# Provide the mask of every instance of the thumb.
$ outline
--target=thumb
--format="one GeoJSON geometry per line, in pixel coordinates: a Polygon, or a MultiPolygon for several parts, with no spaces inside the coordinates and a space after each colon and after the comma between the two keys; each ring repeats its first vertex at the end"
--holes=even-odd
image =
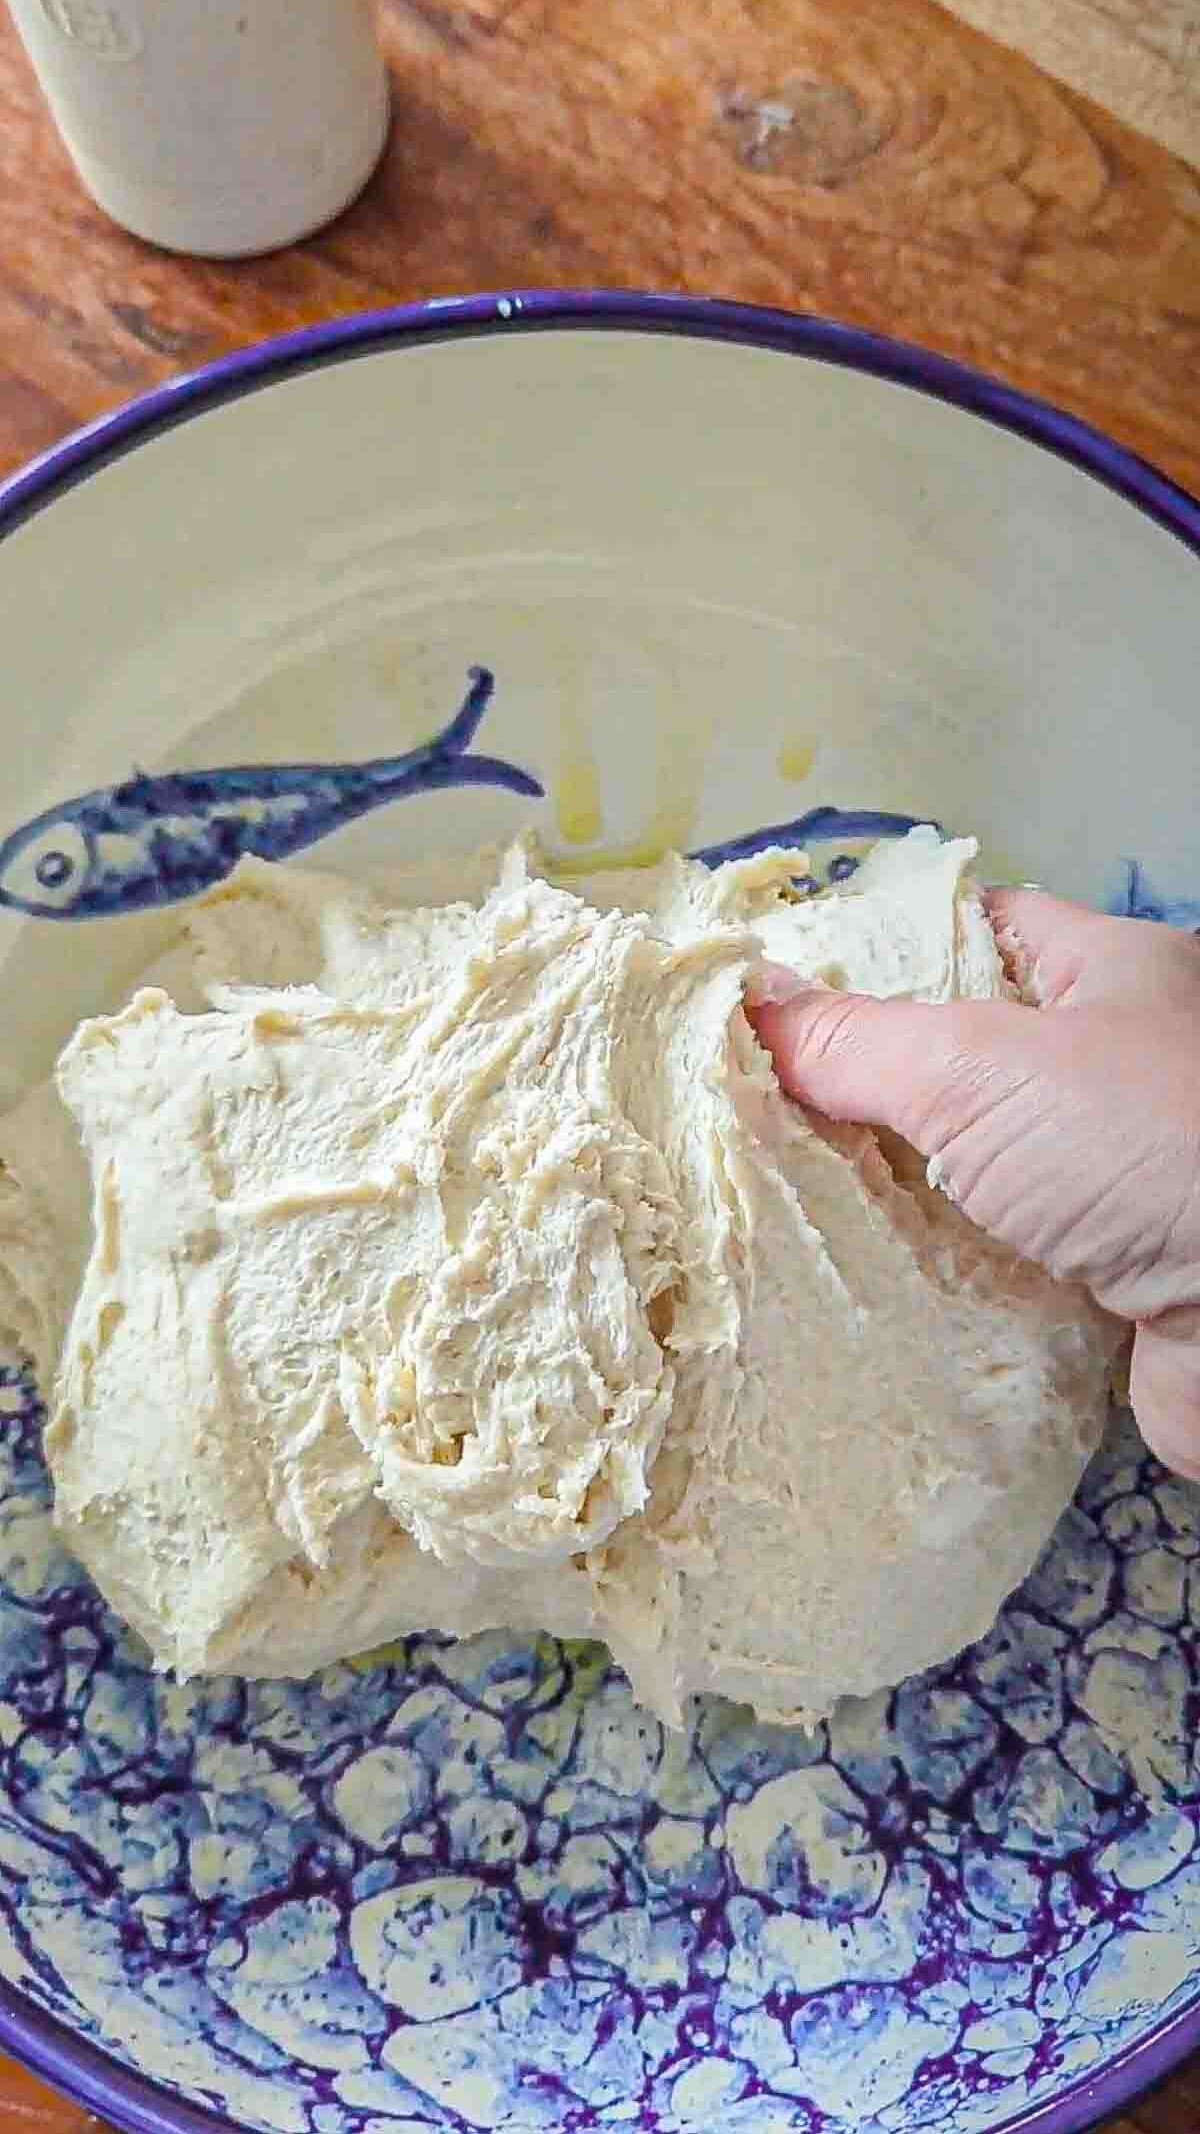
{"type": "Polygon", "coordinates": [[[819,985],[804,987],[787,1001],[766,1002],[747,1010],[786,1093],[834,1119],[891,1128],[929,1157],[968,1129],[1012,1087],[1025,1084],[1041,1068],[1038,1012],[1007,1000],[930,1004],[844,993],[819,985]]]}
{"type": "MultiPolygon", "coordinates": [[[[1039,1077],[1056,1047],[1044,1019],[1017,1001],[918,1003],[902,998],[883,1001],[807,987],[772,965],[752,1017],[787,1092],[832,1117],[891,1128],[932,1156],[966,1128],[1014,1082],[1039,1077]]],[[[1036,891],[1004,890],[989,893],[987,914],[1010,967],[1040,1005],[1059,1006],[1146,983],[1150,964],[1168,964],[1177,990],[1178,943],[1147,938],[1164,930],[1112,919],[1036,891]]],[[[1193,986],[1200,961],[1190,958],[1186,974],[1193,986]]]]}
{"type": "Polygon", "coordinates": [[[968,1217],[1014,1251],[1039,1262],[1059,1278],[1084,1280],[1106,1309],[1145,1323],[1143,1369],[1150,1400],[1181,1368],[1163,1319],[1171,1308],[1194,1302],[1200,1277],[1200,1210],[1195,1127],[1195,1023],[1191,1012],[1158,1015],[1150,1045],[1141,1011],[1088,1006],[1039,1009],[1004,1000],[925,1004],[903,999],[881,1000],[810,987],[795,998],[751,1011],[784,1091],[830,1117],[891,1130],[936,1163],[939,1181],[968,1217]]]}
{"type": "MultiPolygon", "coordinates": [[[[760,1039],[771,1052],[782,1089],[830,1118],[889,1129],[936,1163],[940,1183],[968,1217],[1005,1244],[1061,1277],[1087,1280],[1106,1303],[1131,1259],[1126,1182],[1141,1163],[1147,1178],[1139,1192],[1169,1222],[1174,1166],[1157,1150],[1145,1155],[1131,1120],[1126,1132],[1112,1130],[1111,1074],[1119,1070],[1115,1043],[1099,1046],[1093,1018],[1081,1012],[1041,1010],[1009,1000],[921,1003],[809,988],[796,998],[752,1011],[760,1039]]],[[[1159,1308],[1160,1287],[1151,1282],[1131,1293],[1129,1314],[1159,1308]]]]}

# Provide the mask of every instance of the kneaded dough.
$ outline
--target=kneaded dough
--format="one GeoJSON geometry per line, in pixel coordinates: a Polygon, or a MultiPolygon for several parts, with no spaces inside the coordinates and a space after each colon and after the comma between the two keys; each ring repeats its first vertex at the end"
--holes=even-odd
{"type": "Polygon", "coordinates": [[[162,1663],[185,1673],[302,1674],[415,1629],[534,1628],[606,1639],[643,1702],[674,1723],[689,1692],[718,1689],[777,1719],[810,1719],[948,1655],[981,1634],[1036,1557],[1100,1436],[1117,1330],[1084,1295],[986,1242],[910,1160],[868,1131],[820,1123],[783,1097],[740,1005],[764,957],[839,986],[934,1000],[1001,995],[1007,983],[968,869],[976,846],[919,830],[874,850],[849,882],[807,901],[792,893],[806,857],[777,850],[713,872],[681,859],[564,888],[543,877],[530,845],[476,863],[473,895],[419,906],[332,878],[251,864],[188,915],[180,984],[144,986],[121,1012],[81,1025],[58,1065],[60,1104],[41,1096],[38,1134],[9,1128],[0,1215],[0,1311],[43,1364],[62,1342],[47,1443],[61,1534],[162,1663]],[[88,1224],[62,1106],[74,1120],[91,1180],[88,1224]]]}

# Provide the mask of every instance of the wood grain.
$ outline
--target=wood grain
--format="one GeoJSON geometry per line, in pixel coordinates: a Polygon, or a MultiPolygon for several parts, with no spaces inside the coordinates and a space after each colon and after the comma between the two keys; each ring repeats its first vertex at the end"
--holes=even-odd
{"type": "Polygon", "coordinates": [[[1200,0],[941,0],[961,18],[1005,42],[1193,164],[1200,164],[1200,0]]]}
{"type": "Polygon", "coordinates": [[[0,2124],[7,2134],[95,2134],[103,2127],[100,2120],[48,2089],[22,2068],[0,2056],[0,2124]]]}
{"type": "MultiPolygon", "coordinates": [[[[0,472],[12,468],[66,429],[161,379],[275,331],[393,301],[486,287],[601,284],[693,290],[820,311],[892,332],[973,362],[1083,415],[1200,492],[1200,179],[1193,170],[925,0],[611,0],[385,0],[382,25],[395,83],[395,130],[385,162],[361,203],[321,238],[268,260],[227,266],[166,258],[113,229],[77,188],[7,18],[0,9],[0,472]]],[[[81,2134],[87,2116],[0,2062],[0,2133],[81,2134]]],[[[1121,2122],[1112,2134],[1195,2134],[1200,2124],[1200,2073],[1188,2072],[1121,2122]]]]}
{"type": "MultiPolygon", "coordinates": [[[[1200,488],[1196,380],[1200,373],[1200,176],[925,0],[693,0],[685,11],[676,0],[389,0],[383,22],[395,80],[396,130],[384,165],[362,202],[322,238],[266,262],[220,266],[167,259],[111,228],[78,190],[9,25],[0,30],[0,454],[10,465],[23,451],[14,396],[33,392],[77,422],[175,370],[281,328],[399,298],[505,284],[601,282],[702,290],[820,310],[894,331],[993,369],[1105,426],[1193,488],[1200,488]]],[[[44,440],[51,410],[29,399],[31,445],[44,440]]]]}

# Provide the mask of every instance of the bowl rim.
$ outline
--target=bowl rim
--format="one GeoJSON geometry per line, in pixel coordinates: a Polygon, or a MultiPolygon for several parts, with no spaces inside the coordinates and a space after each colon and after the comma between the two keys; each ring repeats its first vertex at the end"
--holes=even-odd
{"type": "Polygon", "coordinates": [[[488,335],[559,330],[613,330],[723,342],[813,359],[896,383],[963,410],[1040,446],[1105,485],[1200,555],[1200,501],[1154,466],[1086,421],[967,365],[913,344],[835,320],[715,298],[601,289],[532,290],[442,298],[355,314],[273,337],[171,378],[70,434],[0,483],[0,540],[68,489],[148,438],[162,434],[190,417],[301,372],[383,349],[488,335]]]}
{"type": "MultiPolygon", "coordinates": [[[[616,331],[721,342],[806,358],[896,383],[987,421],[1044,449],[1123,498],[1200,557],[1200,502],[1145,460],[1079,418],[973,368],[915,345],[834,320],[713,298],[586,288],[563,291],[525,289],[432,300],[357,314],[279,335],[171,379],[72,433],[0,483],[0,541],[108,464],[195,416],[297,374],[382,350],[525,332],[616,331]]],[[[80,2104],[131,2134],[241,2134],[242,2123],[176,2096],[156,2079],[140,2074],[45,2010],[33,1996],[0,1979],[0,2047],[80,2104]]],[[[992,2134],[1088,2134],[1160,2084],[1200,2045],[1200,1990],[1187,2006],[1058,2096],[1002,2122],[992,2134]]]]}

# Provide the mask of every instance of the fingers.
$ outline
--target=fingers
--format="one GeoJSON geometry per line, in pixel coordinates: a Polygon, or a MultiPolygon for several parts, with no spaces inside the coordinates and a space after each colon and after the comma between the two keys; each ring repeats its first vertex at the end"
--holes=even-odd
{"type": "MultiPolygon", "coordinates": [[[[965,1210],[999,1238],[1060,1274],[1088,1279],[1111,1308],[1133,1317],[1144,1283],[1113,1291],[1107,1272],[1122,1265],[1121,1241],[1109,1239],[1106,1227],[1119,1217],[1127,1224],[1144,1183],[1130,1155],[1132,1135],[1118,1136],[1112,1191],[1102,1191],[1105,1144],[1097,1140],[1091,1156],[1071,1139],[1072,1107],[1046,1106],[1046,1092],[1084,1087],[1081,1061],[1071,1058],[1078,1038],[1085,1055],[1096,1052],[1090,1014],[1061,1016],[1005,1002],[978,1002],[931,1006],[900,1000],[883,1001],[811,986],[789,1001],[769,1003],[750,1012],[786,1091],[833,1118],[890,1128],[929,1156],[954,1146],[944,1181],[965,1210]],[[1080,1207],[1072,1212],[1072,1191],[1082,1182],[1080,1207]],[[1064,1220],[1072,1235],[1060,1243],[1064,1220]]],[[[1188,1303],[1138,1323],[1130,1370],[1130,1399],[1150,1449],[1176,1473],[1200,1480],[1200,1305],[1188,1303]]],[[[1155,1214],[1148,1236],[1163,1228],[1155,1214]]]]}
{"type": "MultiPolygon", "coordinates": [[[[1042,1062],[1035,1017],[1013,1003],[951,1003],[935,1006],[899,1000],[879,1002],[801,984],[773,964],[760,975],[756,1004],[749,1010],[786,1091],[832,1117],[890,1127],[931,1155],[968,1124],[980,1083],[994,1096],[997,1076],[1028,1077],[1042,1062]]],[[[1040,892],[1002,889],[988,895],[988,909],[998,940],[1023,988],[1039,1003],[1058,1004],[1070,997],[1089,973],[1112,963],[1118,937],[1123,962],[1135,944],[1125,941],[1131,927],[1142,950],[1149,930],[1136,922],[1113,920],[1040,892]]]]}
{"type": "Polygon", "coordinates": [[[1145,1003],[1194,1001],[1200,1009],[1200,949],[1191,935],[1139,920],[1110,917],[1037,891],[1004,889],[989,892],[984,900],[1003,956],[1020,988],[1039,1006],[1062,1006],[1132,997],[1145,1003]]]}
{"type": "Polygon", "coordinates": [[[1039,1005],[1055,1004],[1071,991],[1092,959],[1103,952],[1107,931],[1124,924],[1037,890],[1004,889],[988,892],[984,901],[999,947],[1014,978],[1028,997],[1039,1005]]]}
{"type": "Polygon", "coordinates": [[[878,1000],[809,984],[788,999],[782,973],[772,973],[768,1001],[748,1009],[787,1094],[834,1119],[891,1129],[932,1162],[931,1173],[966,1215],[992,1236],[1061,1278],[1083,1280],[1103,1305],[1130,1320],[1147,1319],[1140,1363],[1143,1405],[1177,1465],[1194,1439],[1200,1461],[1200,1391],[1154,1315],[1195,1294],[1200,1266],[1200,1107],[1196,1079],[1197,1031],[1200,1027],[1200,942],[1166,928],[1108,919],[1035,893],[1002,891],[992,899],[993,918],[1039,974],[1047,1005],[1039,1008],[1009,999],[927,1004],[901,998],[878,1000]]]}
{"type": "Polygon", "coordinates": [[[863,996],[839,993],[825,987],[806,987],[784,1000],[778,972],[771,967],[769,996],[759,1004],[748,1004],[747,1012],[763,1045],[771,1055],[781,1087],[789,1095],[838,1120],[884,1126],[903,1133],[900,1121],[911,1103],[914,1083],[912,1029],[917,1010],[908,1002],[876,1002],[863,996]]]}
{"type": "Polygon", "coordinates": [[[813,986],[785,1003],[774,1002],[749,1010],[762,1043],[772,1055],[781,1086],[789,1094],[834,1119],[891,1128],[928,1156],[937,1153],[1001,1098],[1010,1084],[1027,1083],[1037,1065],[1039,1016],[1033,1010],[1007,1001],[929,1005],[898,999],[883,1001],[813,986]]]}
{"type": "Polygon", "coordinates": [[[1139,1325],[1135,1338],[1130,1373],[1130,1398],[1140,1429],[1151,1450],[1172,1470],[1191,1479],[1200,1479],[1200,1309],[1189,1304],[1139,1325]]]}

